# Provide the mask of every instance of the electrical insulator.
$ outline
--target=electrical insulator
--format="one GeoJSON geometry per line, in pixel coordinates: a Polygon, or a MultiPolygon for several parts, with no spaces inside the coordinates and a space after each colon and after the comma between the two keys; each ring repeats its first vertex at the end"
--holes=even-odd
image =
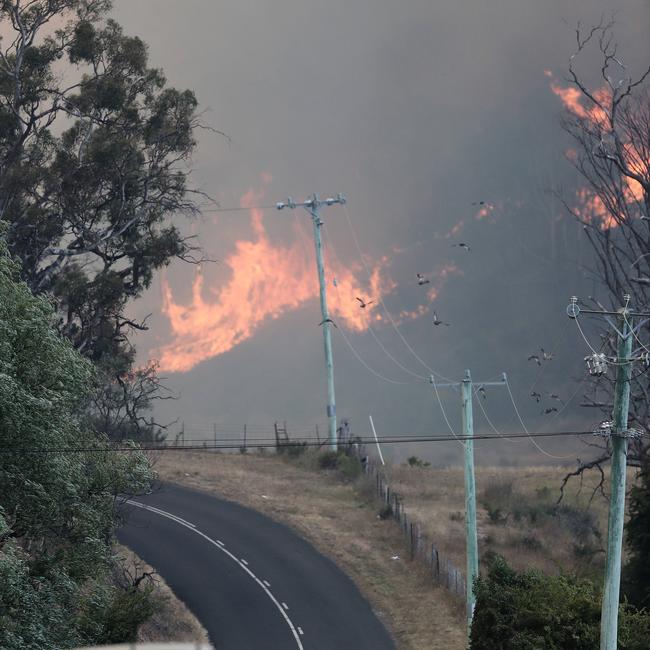
{"type": "Polygon", "coordinates": [[[598,426],[592,433],[597,436],[608,437],[611,435],[614,428],[614,421],[602,421],[598,426]]]}
{"type": "Polygon", "coordinates": [[[649,352],[645,352],[641,355],[640,359],[643,363],[645,367],[650,367],[650,354],[649,352]]]}
{"type": "Polygon", "coordinates": [[[589,374],[593,376],[601,376],[607,372],[607,361],[604,353],[595,353],[584,358],[589,374]]]}

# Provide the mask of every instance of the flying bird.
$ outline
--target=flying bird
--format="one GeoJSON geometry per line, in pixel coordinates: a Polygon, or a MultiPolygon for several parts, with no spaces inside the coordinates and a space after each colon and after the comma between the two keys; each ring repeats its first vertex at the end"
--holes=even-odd
{"type": "Polygon", "coordinates": [[[464,249],[468,252],[470,252],[471,249],[469,245],[463,242],[460,242],[462,243],[454,244],[451,246],[463,248],[464,249]]]}
{"type": "Polygon", "coordinates": [[[541,353],[542,351],[543,359],[546,361],[552,360],[554,355],[553,354],[552,352],[547,352],[542,348],[540,348],[541,353]]]}
{"type": "Polygon", "coordinates": [[[436,326],[443,325],[448,326],[451,324],[447,323],[446,323],[439,319],[436,311],[434,311],[433,316],[434,317],[433,324],[436,326]]]}
{"type": "Polygon", "coordinates": [[[326,318],[328,319],[325,319],[318,324],[320,326],[324,325],[326,323],[331,323],[334,327],[338,328],[334,321],[330,318],[326,318]]]}
{"type": "Polygon", "coordinates": [[[474,203],[473,201],[471,205],[475,206],[477,205],[481,205],[481,206],[485,204],[485,201],[483,200],[479,201],[475,201],[474,203]]]}
{"type": "Polygon", "coordinates": [[[535,399],[537,403],[539,403],[541,398],[542,397],[540,393],[534,391],[530,393],[530,396],[535,399]]]}
{"type": "Polygon", "coordinates": [[[553,412],[557,412],[558,411],[557,407],[548,407],[550,408],[546,408],[542,413],[543,414],[549,414],[553,412]]]}
{"type": "Polygon", "coordinates": [[[374,301],[365,302],[362,298],[358,297],[356,297],[356,300],[359,301],[360,305],[360,308],[364,309],[369,305],[374,303],[374,301]]]}
{"type": "Polygon", "coordinates": [[[564,403],[563,401],[558,394],[553,393],[549,393],[550,400],[551,399],[553,399],[558,401],[563,404],[564,403]]]}
{"type": "Polygon", "coordinates": [[[416,273],[416,277],[418,282],[418,285],[421,286],[426,284],[430,282],[430,280],[420,273],[416,273]]]}
{"type": "Polygon", "coordinates": [[[529,356],[527,360],[529,361],[533,360],[538,364],[536,365],[541,366],[541,362],[539,356],[535,354],[533,354],[529,356]]]}

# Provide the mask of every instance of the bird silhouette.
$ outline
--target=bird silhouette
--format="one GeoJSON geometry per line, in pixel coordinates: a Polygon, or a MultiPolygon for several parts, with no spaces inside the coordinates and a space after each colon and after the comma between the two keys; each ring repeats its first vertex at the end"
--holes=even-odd
{"type": "Polygon", "coordinates": [[[368,305],[373,304],[374,301],[371,301],[367,302],[363,299],[359,297],[356,297],[356,300],[359,301],[360,305],[360,308],[365,309],[368,305]]]}
{"type": "Polygon", "coordinates": [[[558,411],[557,407],[548,407],[541,413],[544,414],[549,414],[553,412],[557,412],[558,411]]]}
{"type": "Polygon", "coordinates": [[[451,246],[463,248],[464,249],[468,252],[470,252],[471,249],[469,245],[463,242],[460,242],[462,243],[454,244],[451,246]]]}
{"type": "Polygon", "coordinates": [[[546,352],[543,348],[539,348],[542,353],[543,359],[546,361],[552,360],[554,355],[553,354],[552,352],[546,352]]]}
{"type": "Polygon", "coordinates": [[[539,403],[541,398],[542,397],[540,393],[534,391],[530,393],[530,396],[535,399],[537,403],[539,403]]]}
{"type": "Polygon", "coordinates": [[[421,286],[426,284],[430,282],[430,280],[420,273],[416,273],[416,277],[418,282],[418,285],[421,286]]]}
{"type": "Polygon", "coordinates": [[[550,399],[554,399],[554,400],[558,401],[563,404],[564,403],[563,401],[558,394],[553,393],[549,393],[549,395],[550,399]]]}
{"type": "Polygon", "coordinates": [[[436,326],[442,325],[449,326],[450,324],[443,321],[439,319],[436,311],[434,311],[433,314],[434,319],[433,320],[433,324],[436,326]]]}
{"type": "Polygon", "coordinates": [[[536,365],[541,366],[541,362],[539,356],[535,354],[533,354],[529,356],[527,360],[529,361],[533,360],[538,364],[536,365]]]}
{"type": "Polygon", "coordinates": [[[321,326],[324,325],[326,323],[330,323],[335,327],[338,329],[338,328],[335,322],[330,318],[326,318],[317,325],[321,326]]]}
{"type": "Polygon", "coordinates": [[[485,203],[485,201],[481,200],[482,201],[477,201],[471,203],[473,204],[470,204],[474,206],[479,205],[484,205],[485,203]]]}

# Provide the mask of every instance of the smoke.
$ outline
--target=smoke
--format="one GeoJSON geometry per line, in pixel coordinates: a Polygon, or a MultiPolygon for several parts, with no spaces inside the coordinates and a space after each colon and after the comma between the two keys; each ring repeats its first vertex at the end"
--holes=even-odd
{"type": "MultiPolygon", "coordinates": [[[[645,1],[595,0],[509,0],[499,3],[362,0],[357,2],[277,0],[178,3],[172,0],[116,0],[116,18],[150,44],[151,62],[162,67],[173,85],[194,88],[206,112],[204,119],[230,136],[230,143],[204,131],[194,164],[196,183],[226,207],[242,205],[241,196],[258,206],[261,172],[269,169],[274,177],[263,185],[264,203],[316,193],[346,193],[354,229],[365,257],[361,258],[344,214],[333,206],[324,218],[328,291],[333,318],[376,377],[356,359],[333,328],[337,412],[351,420],[353,432],[368,433],[368,412],[383,433],[445,432],[446,425],[427,380],[429,368],[459,380],[467,367],[478,382],[506,372],[529,430],[589,426],[595,414],[579,407],[584,342],[567,321],[564,311],[570,295],[598,295],[602,288],[590,274],[591,252],[583,232],[549,190],[559,190],[579,209],[598,211],[565,156],[572,145],[559,122],[564,107],[586,112],[584,101],[561,80],[576,41],[572,28],[579,19],[585,26],[618,9],[616,33],[622,57],[632,73],[648,58],[646,32],[650,9],[645,1]],[[573,401],[561,414],[543,415],[552,393],[573,401]],[[526,359],[542,347],[556,353],[541,369],[526,359]],[[427,286],[417,286],[418,271],[432,280],[427,286]],[[432,325],[432,311],[450,327],[432,325]],[[397,332],[379,300],[381,296],[397,327],[397,332]],[[531,390],[543,395],[540,405],[530,397],[531,390]],[[374,303],[361,310],[357,297],[374,303]]],[[[302,427],[324,421],[325,387],[318,289],[309,219],[250,212],[210,216],[192,225],[208,255],[223,261],[200,270],[174,264],[133,309],[152,314],[150,331],[137,341],[142,356],[158,356],[181,400],[162,403],[159,417],[186,419],[186,429],[247,422],[271,426],[275,418],[302,427]]],[[[499,430],[521,429],[510,403],[495,389],[482,404],[499,430]]],[[[457,446],[392,448],[396,459],[415,453],[440,464],[457,460],[457,446]]],[[[490,444],[478,454],[483,463],[525,458],[533,446],[490,444]]],[[[451,425],[458,431],[460,424],[458,397],[451,391],[441,397],[451,425]]],[[[542,442],[563,456],[568,442],[542,442]]],[[[476,431],[490,431],[487,420],[477,411],[476,431]]]]}

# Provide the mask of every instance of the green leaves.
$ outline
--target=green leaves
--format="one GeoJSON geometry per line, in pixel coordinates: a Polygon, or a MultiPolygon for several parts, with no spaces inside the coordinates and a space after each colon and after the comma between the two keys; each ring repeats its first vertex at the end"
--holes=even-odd
{"type": "MultiPolygon", "coordinates": [[[[107,448],[107,440],[83,426],[84,414],[95,383],[95,368],[53,329],[54,310],[46,298],[33,296],[26,284],[18,280],[17,264],[9,258],[6,245],[0,235],[0,449],[0,648],[60,648],[80,644],[89,629],[96,629],[96,641],[105,633],[104,624],[90,625],[87,614],[79,617],[94,589],[104,589],[111,564],[111,533],[114,527],[116,495],[136,493],[149,487],[152,475],[147,458],[134,446],[133,451],[119,456],[107,448]],[[81,453],[67,453],[63,450],[82,447],[97,450],[81,453]]],[[[109,609],[119,594],[99,600],[109,609]]],[[[99,608],[97,616],[103,621],[107,614],[99,608]]]]}
{"type": "MultiPolygon", "coordinates": [[[[486,576],[479,578],[475,586],[476,604],[470,639],[470,650],[591,650],[598,647],[600,620],[600,593],[591,582],[564,575],[549,576],[535,570],[518,572],[508,566],[503,558],[495,557],[486,576]]],[[[645,613],[637,613],[622,605],[619,617],[619,647],[637,650],[647,647],[648,632],[650,628],[650,616],[645,613]]]]}

